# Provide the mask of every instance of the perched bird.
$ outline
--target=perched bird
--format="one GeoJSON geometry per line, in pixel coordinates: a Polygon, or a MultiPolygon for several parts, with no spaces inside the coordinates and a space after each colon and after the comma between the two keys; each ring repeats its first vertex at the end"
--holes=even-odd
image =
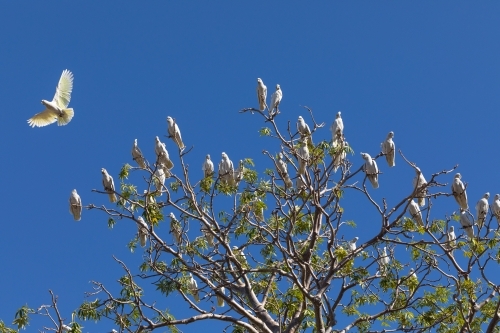
{"type": "Polygon", "coordinates": [[[298,173],[302,175],[306,173],[306,168],[309,162],[310,156],[309,150],[305,141],[305,139],[300,139],[299,142],[299,147],[297,152],[298,158],[298,162],[299,166],[298,173]]]}
{"type": "Polygon", "coordinates": [[[411,214],[413,219],[421,226],[423,227],[424,225],[421,212],[419,207],[417,203],[412,199],[410,201],[409,208],[410,214],[411,214]]]}
{"type": "Polygon", "coordinates": [[[110,202],[115,203],[113,202],[117,202],[117,198],[114,192],[115,192],[115,188],[112,176],[109,175],[106,169],[102,168],[101,170],[102,176],[102,181],[104,189],[108,194],[110,202]]]}
{"type": "Polygon", "coordinates": [[[170,174],[169,170],[173,168],[174,165],[172,161],[170,160],[168,152],[166,148],[165,144],[160,141],[158,136],[156,136],[155,151],[155,152],[157,156],[157,160],[158,162],[163,164],[164,166],[164,170],[166,175],[170,175],[170,174]]]}
{"type": "Polygon", "coordinates": [[[282,91],[279,84],[277,84],[276,87],[276,91],[272,94],[271,99],[271,107],[269,108],[268,109],[270,115],[272,115],[276,113],[279,113],[279,109],[278,107],[282,99],[282,91]],[[272,112],[275,110],[276,108],[276,112],[272,112]]]}
{"type": "Polygon", "coordinates": [[[418,199],[418,203],[421,207],[425,205],[425,197],[427,193],[427,188],[421,188],[428,184],[427,183],[421,171],[418,167],[415,168],[416,172],[416,175],[413,181],[414,190],[416,191],[416,198],[418,199]]]}
{"type": "Polygon", "coordinates": [[[243,251],[244,250],[238,250],[240,249],[236,246],[233,246],[232,249],[236,259],[243,267],[248,267],[248,263],[245,255],[243,251]]]}
{"type": "Polygon", "coordinates": [[[202,166],[202,169],[204,173],[204,178],[211,177],[213,177],[212,176],[214,172],[214,165],[210,158],[210,156],[208,153],[206,156],[206,159],[202,166]]]}
{"type": "Polygon", "coordinates": [[[339,111],[336,116],[336,118],[332,124],[330,128],[330,129],[332,133],[332,141],[333,147],[338,147],[336,146],[340,145],[341,139],[343,134],[344,126],[341,116],[341,112],[339,111]]]}
{"type": "Polygon", "coordinates": [[[181,238],[181,225],[179,221],[176,218],[173,212],[172,211],[169,215],[170,219],[171,217],[170,231],[173,235],[175,241],[177,245],[181,244],[182,239],[181,238]]]}
{"type": "Polygon", "coordinates": [[[463,210],[468,209],[467,196],[466,192],[466,188],[461,180],[461,174],[457,173],[454,178],[454,180],[451,186],[453,196],[459,205],[463,210]]]}
{"type": "Polygon", "coordinates": [[[380,254],[379,260],[378,261],[380,268],[380,270],[385,270],[385,268],[389,265],[390,261],[390,259],[388,255],[386,247],[384,247],[382,251],[378,250],[378,251],[380,254]],[[383,253],[380,253],[381,252],[383,253]]]}
{"type": "Polygon", "coordinates": [[[297,125],[297,129],[302,139],[303,138],[307,138],[307,142],[309,145],[313,145],[312,139],[312,135],[309,127],[301,116],[298,117],[297,125]]]}
{"type": "Polygon", "coordinates": [[[69,202],[69,210],[72,215],[73,215],[74,219],[74,220],[79,221],[81,220],[82,206],[81,199],[76,190],[77,189],[73,189],[70,195],[69,202]]]}
{"type": "Polygon", "coordinates": [[[394,132],[390,131],[392,132],[389,132],[386,139],[381,145],[382,149],[382,153],[385,155],[387,163],[388,163],[389,167],[391,167],[395,166],[395,145],[393,140],[394,134],[394,132]]]}
{"type": "Polygon", "coordinates": [[[134,161],[142,168],[146,168],[146,165],[144,157],[140,149],[137,144],[137,139],[134,139],[134,142],[131,153],[134,161]]]}
{"type": "Polygon", "coordinates": [[[448,249],[453,249],[456,245],[456,237],[453,226],[450,226],[450,227],[446,235],[448,243],[447,246],[448,249]]]}
{"type": "Polygon", "coordinates": [[[460,211],[461,211],[460,216],[460,220],[459,220],[462,227],[466,231],[467,235],[470,240],[474,237],[474,233],[473,224],[470,219],[466,212],[466,211],[461,208],[460,211]]]}
{"type": "Polygon", "coordinates": [[[218,172],[222,182],[228,183],[233,186],[234,178],[234,169],[232,161],[230,160],[225,152],[223,152],[222,155],[222,159],[218,167],[219,168],[218,172]]]}
{"type": "Polygon", "coordinates": [[[206,240],[207,240],[208,245],[213,247],[215,245],[214,242],[214,238],[212,234],[207,227],[203,224],[202,223],[201,229],[200,229],[204,235],[206,240]]]}
{"type": "Polygon", "coordinates": [[[357,247],[356,248],[356,243],[359,238],[358,237],[354,237],[351,241],[348,242],[348,249],[350,252],[354,252],[355,251],[357,247]]]}
{"type": "Polygon", "coordinates": [[[238,168],[234,171],[234,182],[236,186],[238,186],[240,181],[242,180],[244,176],[245,168],[243,162],[243,160],[241,160],[240,159],[238,168]]]}
{"type": "MultiPolygon", "coordinates": [[[[221,296],[217,295],[217,303],[219,307],[221,307],[225,306],[224,298],[221,296]]],[[[224,287],[220,287],[220,292],[225,295],[225,289],[224,287]]]]}
{"type": "Polygon", "coordinates": [[[137,219],[138,233],[138,237],[142,248],[146,246],[148,231],[148,227],[142,216],[138,216],[137,219]]]}
{"type": "Polygon", "coordinates": [[[182,140],[181,133],[177,124],[174,120],[174,119],[169,116],[166,118],[168,126],[167,127],[167,131],[170,137],[172,138],[179,148],[181,150],[185,149],[185,145],[184,145],[182,140]]]}
{"type": "Polygon", "coordinates": [[[283,154],[280,152],[278,155],[277,167],[277,171],[280,176],[283,180],[285,184],[286,187],[290,188],[294,185],[293,184],[288,174],[287,169],[287,164],[283,159],[283,154]]]}
{"type": "Polygon", "coordinates": [[[364,165],[363,170],[366,174],[367,177],[371,183],[373,188],[377,188],[379,187],[378,180],[378,169],[376,161],[372,159],[370,155],[366,153],[361,153],[362,158],[366,161],[364,165]]]}
{"type": "Polygon", "coordinates": [[[195,279],[193,277],[191,273],[189,273],[188,285],[188,289],[193,296],[196,302],[199,302],[200,300],[197,283],[195,279]]]}
{"type": "Polygon", "coordinates": [[[153,175],[154,177],[153,181],[155,185],[156,191],[162,191],[166,177],[164,170],[164,166],[161,162],[160,164],[158,164],[156,169],[153,175]]]}
{"type": "Polygon", "coordinates": [[[494,200],[491,207],[493,215],[497,218],[497,221],[500,225],[500,194],[496,194],[494,198],[494,200]]]}
{"type": "Polygon", "coordinates": [[[257,78],[257,85],[256,92],[257,90],[257,95],[259,106],[260,111],[264,111],[267,106],[266,102],[267,96],[267,88],[264,84],[262,80],[263,79],[257,78]]]}
{"type": "Polygon", "coordinates": [[[67,108],[70,102],[73,85],[73,74],[67,69],[63,71],[58,84],[56,88],[56,92],[52,101],[42,100],[41,102],[46,108],[43,112],[38,113],[28,120],[29,127],[42,127],[53,123],[57,121],[59,127],[68,124],[74,116],[74,112],[72,108],[67,108]]]}
{"type": "Polygon", "coordinates": [[[411,268],[409,272],[409,278],[413,280],[417,283],[418,282],[418,278],[413,268],[411,268]]]}
{"type": "Polygon", "coordinates": [[[346,148],[348,147],[348,143],[345,141],[343,141],[342,145],[343,149],[342,149],[336,153],[335,152],[335,156],[333,164],[334,166],[333,171],[336,172],[345,159],[347,155],[346,148]]]}
{"type": "Polygon", "coordinates": [[[476,222],[478,226],[479,229],[481,229],[485,221],[489,208],[488,200],[490,196],[488,192],[484,194],[483,198],[478,201],[476,205],[477,218],[476,222]]]}

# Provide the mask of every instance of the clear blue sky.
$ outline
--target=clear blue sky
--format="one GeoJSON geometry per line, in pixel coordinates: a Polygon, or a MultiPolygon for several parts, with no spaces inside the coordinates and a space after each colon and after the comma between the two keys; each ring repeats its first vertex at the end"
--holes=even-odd
{"type": "MultiPolygon", "coordinates": [[[[135,2],[7,2],[3,2],[0,31],[0,95],[4,105],[0,147],[3,162],[0,176],[3,223],[0,246],[1,291],[0,318],[9,323],[18,307],[26,303],[33,307],[49,302],[48,288],[60,296],[60,306],[66,319],[84,298],[83,291],[91,291],[90,279],[99,281],[116,290],[115,280],[123,273],[110,255],[114,255],[134,266],[140,261],[141,251],[131,255],[125,246],[137,230],[131,223],[119,223],[112,231],[107,228],[107,217],[101,213],[84,210],[82,222],[74,222],[68,211],[68,196],[75,187],[85,203],[106,204],[108,199],[89,191],[101,188],[101,167],[106,168],[115,178],[123,163],[131,163],[130,150],[135,137],[146,157],[153,158],[154,137],[166,135],[166,116],[173,116],[181,128],[185,144],[193,149],[186,158],[192,173],[201,175],[201,164],[208,152],[217,164],[224,150],[234,162],[245,157],[253,157],[260,172],[270,165],[261,153],[264,148],[275,154],[279,148],[275,141],[257,136],[262,124],[260,117],[237,113],[243,107],[256,107],[256,78],[261,76],[271,93],[278,82],[284,92],[279,123],[284,130],[288,119],[294,125],[299,114],[311,123],[301,104],[312,108],[318,121],[327,123],[324,130],[316,135],[315,142],[331,138],[328,129],[337,111],[342,110],[346,137],[357,154],[349,158],[357,167],[362,161],[359,151],[376,155],[388,131],[395,131],[395,143],[430,179],[430,174],[459,164],[472,206],[487,190],[493,195],[500,192],[498,172],[498,130],[500,122],[500,2],[455,1],[386,2],[334,1],[322,4],[279,2],[183,2],[179,1],[135,2]],[[62,70],[68,68],[75,74],[71,105],[76,115],[67,127],[30,128],[25,121],[43,108],[40,99],[51,99],[62,70]]],[[[377,200],[386,197],[391,205],[412,190],[413,171],[397,156],[396,167],[390,170],[381,162],[380,188],[374,195],[377,200]]],[[[363,241],[376,231],[379,221],[369,207],[364,213],[348,209],[360,205],[361,195],[352,193],[353,200],[346,204],[346,217],[356,220],[359,229],[352,231],[363,241]]],[[[452,197],[436,205],[436,219],[457,209],[452,197]]],[[[85,331],[103,332],[114,327],[108,323],[84,323],[85,331]]],[[[194,332],[210,323],[180,328],[185,332],[194,332]]],[[[178,307],[179,296],[168,299],[170,309],[178,307]]],[[[166,147],[174,155],[173,143],[169,140],[166,147]]],[[[35,332],[37,320],[27,330],[35,332]]],[[[449,184],[453,175],[441,179],[449,184]]],[[[176,317],[187,313],[177,310],[176,317]]]]}

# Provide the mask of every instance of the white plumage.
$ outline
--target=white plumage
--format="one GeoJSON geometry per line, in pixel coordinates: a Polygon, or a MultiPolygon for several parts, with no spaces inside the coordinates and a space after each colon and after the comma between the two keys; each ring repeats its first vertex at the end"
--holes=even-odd
{"type": "Polygon", "coordinates": [[[309,126],[307,124],[301,116],[298,117],[297,125],[297,129],[302,139],[306,138],[309,145],[313,145],[312,136],[309,126]]]}
{"type": "Polygon", "coordinates": [[[446,235],[448,243],[447,248],[449,249],[453,249],[456,245],[456,236],[454,231],[454,227],[452,226],[450,226],[449,230],[446,235]]]}
{"type": "Polygon", "coordinates": [[[245,167],[244,168],[243,160],[241,160],[240,159],[238,168],[234,171],[234,183],[237,187],[243,178],[244,177],[245,167]]]}
{"type": "Polygon", "coordinates": [[[257,89],[256,87],[258,102],[260,111],[264,111],[267,106],[266,102],[267,96],[267,88],[264,84],[262,80],[259,78],[257,78],[257,89]]]}
{"type": "MultiPolygon", "coordinates": [[[[217,295],[217,303],[219,307],[221,307],[225,306],[224,298],[221,296],[217,295]]],[[[220,292],[225,295],[225,289],[224,287],[220,287],[220,292]]]]}
{"type": "Polygon", "coordinates": [[[385,141],[381,144],[382,148],[382,153],[385,154],[386,160],[390,168],[391,167],[395,166],[395,145],[393,140],[394,134],[394,132],[390,131],[392,132],[389,132],[385,141]]]}
{"type": "Polygon", "coordinates": [[[424,226],[421,211],[418,204],[412,199],[411,198],[409,205],[409,210],[412,217],[420,226],[424,226]]]}
{"type": "Polygon", "coordinates": [[[339,111],[336,116],[336,118],[332,124],[330,128],[330,129],[332,133],[332,141],[333,147],[340,145],[342,138],[344,127],[344,125],[341,116],[341,112],[339,111]]]}
{"type": "Polygon", "coordinates": [[[167,122],[167,131],[169,135],[181,150],[185,149],[185,146],[182,140],[181,133],[179,128],[177,124],[174,120],[174,119],[169,116],[166,118],[167,122]]]}
{"type": "Polygon", "coordinates": [[[229,158],[227,154],[224,152],[220,155],[222,155],[222,159],[219,164],[218,167],[219,176],[220,176],[222,182],[228,183],[233,186],[234,180],[234,167],[232,162],[229,158]]]}
{"type": "Polygon", "coordinates": [[[181,227],[180,223],[176,218],[174,214],[174,213],[171,212],[169,215],[170,219],[171,217],[170,231],[172,234],[177,245],[180,245],[182,240],[181,237],[181,227]]]}
{"type": "Polygon", "coordinates": [[[470,240],[474,237],[474,233],[473,224],[470,219],[466,211],[462,209],[461,208],[460,219],[460,223],[462,226],[462,227],[466,232],[469,239],[470,240]]]}
{"type": "Polygon", "coordinates": [[[380,256],[379,264],[381,267],[385,267],[386,266],[390,263],[390,259],[388,255],[386,247],[384,247],[382,252],[380,256]]]}
{"type": "Polygon", "coordinates": [[[306,168],[309,162],[310,156],[309,150],[306,143],[304,139],[299,140],[299,147],[297,151],[299,168],[297,172],[301,175],[304,175],[306,171],[306,168]]]}
{"type": "Polygon", "coordinates": [[[348,143],[345,141],[343,141],[342,145],[342,149],[335,154],[335,156],[333,164],[334,166],[333,171],[336,172],[347,156],[346,149],[348,147],[348,143]]]}
{"type": "Polygon", "coordinates": [[[350,252],[354,252],[356,249],[357,248],[356,243],[359,238],[357,237],[354,238],[350,241],[348,243],[348,249],[350,252]]]}
{"type": "Polygon", "coordinates": [[[166,149],[165,143],[163,143],[160,141],[158,136],[156,136],[155,151],[157,157],[157,161],[162,164],[163,164],[164,168],[165,175],[169,177],[170,175],[170,171],[174,166],[173,162],[170,160],[168,152],[166,149]]]}
{"type": "Polygon", "coordinates": [[[372,159],[370,155],[366,153],[361,153],[362,158],[365,160],[365,165],[364,163],[363,171],[366,173],[367,177],[372,185],[373,188],[377,188],[379,187],[378,180],[378,169],[376,161],[372,159]]]}
{"type": "Polygon", "coordinates": [[[288,174],[287,169],[287,164],[283,159],[283,154],[280,152],[278,156],[277,167],[277,169],[278,173],[283,180],[285,184],[285,186],[289,188],[293,186],[293,184],[288,174]]]}
{"type": "Polygon", "coordinates": [[[102,176],[102,181],[104,189],[108,194],[110,202],[115,203],[117,200],[115,193],[115,188],[112,176],[109,175],[106,169],[102,168],[101,170],[102,176]]]}
{"type": "Polygon", "coordinates": [[[198,302],[200,301],[197,283],[195,279],[193,277],[191,273],[189,273],[188,286],[188,288],[190,292],[193,296],[196,302],[198,302]]]}
{"type": "Polygon", "coordinates": [[[269,108],[268,109],[270,115],[272,115],[275,113],[279,113],[279,105],[282,99],[282,91],[279,84],[277,84],[276,87],[276,91],[272,94],[271,99],[271,107],[269,108]],[[276,110],[276,112],[273,111],[276,110]]]}
{"type": "Polygon", "coordinates": [[[202,166],[202,169],[204,173],[204,177],[206,178],[208,177],[212,177],[212,176],[214,172],[214,165],[210,158],[210,156],[208,153],[206,156],[206,159],[202,166]]]}
{"type": "Polygon", "coordinates": [[[459,205],[461,209],[468,209],[468,206],[466,190],[465,186],[461,180],[461,175],[462,174],[458,173],[454,176],[454,179],[452,185],[451,184],[452,193],[455,199],[459,205]]]}
{"type": "Polygon", "coordinates": [[[69,202],[69,210],[72,215],[73,215],[74,219],[74,220],[79,221],[81,220],[82,206],[81,199],[76,190],[77,189],[73,189],[70,195],[69,202]]]}
{"type": "Polygon", "coordinates": [[[160,164],[158,164],[156,169],[153,175],[153,181],[155,185],[156,191],[162,191],[166,177],[164,170],[164,166],[161,162],[160,164]]]}
{"type": "Polygon", "coordinates": [[[42,100],[41,102],[46,108],[43,112],[38,113],[28,120],[29,127],[42,127],[53,123],[57,121],[59,127],[68,124],[74,116],[74,112],[72,108],[67,108],[70,102],[73,85],[73,74],[67,69],[62,72],[57,88],[56,86],[56,92],[52,101],[42,100]]]}
{"type": "Polygon", "coordinates": [[[477,218],[476,222],[478,226],[479,229],[481,229],[484,223],[489,209],[489,205],[488,200],[490,196],[488,192],[484,194],[483,198],[478,201],[475,208],[476,208],[476,214],[477,212],[476,218],[477,218]]]}
{"type": "Polygon", "coordinates": [[[416,172],[416,176],[413,180],[413,185],[415,190],[416,198],[418,199],[418,203],[421,207],[425,205],[425,197],[427,193],[427,188],[421,188],[428,184],[427,183],[421,171],[418,167],[415,168],[416,172]]]}
{"type": "Polygon", "coordinates": [[[491,207],[493,215],[497,218],[497,221],[500,225],[500,194],[496,194],[494,198],[494,200],[491,207]]]}
{"type": "Polygon", "coordinates": [[[134,143],[131,152],[133,159],[141,168],[146,168],[146,165],[144,157],[142,153],[142,152],[138,146],[137,141],[137,139],[134,139],[134,143]]]}
{"type": "Polygon", "coordinates": [[[148,227],[146,223],[142,217],[138,215],[137,220],[138,232],[138,236],[141,246],[144,247],[146,246],[147,239],[148,233],[148,227]]]}
{"type": "Polygon", "coordinates": [[[207,227],[203,224],[202,223],[201,229],[200,229],[204,235],[206,240],[207,240],[208,245],[213,247],[214,245],[214,238],[212,234],[207,227]]]}

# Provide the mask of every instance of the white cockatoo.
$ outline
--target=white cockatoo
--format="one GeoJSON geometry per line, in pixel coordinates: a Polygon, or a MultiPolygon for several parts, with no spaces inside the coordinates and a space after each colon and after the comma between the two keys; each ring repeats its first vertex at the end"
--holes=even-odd
{"type": "Polygon", "coordinates": [[[167,122],[167,130],[169,137],[171,137],[175,143],[176,143],[180,150],[181,150],[185,149],[185,145],[183,143],[180,130],[177,124],[174,120],[174,119],[169,116],[166,118],[167,122]]]}
{"type": "Polygon", "coordinates": [[[138,216],[137,219],[138,232],[138,236],[141,246],[141,247],[145,247],[146,245],[148,233],[148,227],[142,216],[138,216]]]}
{"type": "Polygon", "coordinates": [[[310,156],[309,150],[307,146],[306,141],[305,139],[301,139],[300,141],[299,139],[299,146],[297,150],[298,160],[299,167],[298,172],[300,175],[304,175],[306,171],[306,168],[309,162],[310,156]]]}
{"type": "Polygon", "coordinates": [[[341,139],[343,134],[344,126],[341,116],[341,112],[339,111],[336,116],[336,118],[332,124],[330,128],[330,129],[332,133],[332,141],[333,147],[338,147],[336,146],[340,145],[341,139]]]}
{"type": "Polygon", "coordinates": [[[409,272],[409,278],[412,279],[416,282],[418,282],[418,278],[413,268],[411,268],[409,272]]]}
{"type": "Polygon", "coordinates": [[[146,165],[144,157],[142,153],[142,152],[138,146],[137,141],[137,139],[134,139],[134,142],[131,153],[134,161],[142,168],[146,168],[146,165]]]}
{"type": "Polygon", "coordinates": [[[497,218],[497,221],[500,225],[500,194],[496,194],[494,198],[494,200],[491,206],[492,211],[493,215],[497,218]]]}
{"type": "Polygon", "coordinates": [[[276,91],[272,94],[271,99],[271,103],[270,107],[268,107],[269,114],[272,115],[276,113],[279,113],[279,105],[282,99],[282,91],[279,84],[277,84],[276,87],[276,91]],[[276,110],[276,112],[273,111],[276,110]]]}
{"type": "Polygon", "coordinates": [[[73,189],[70,195],[69,202],[69,210],[72,215],[73,215],[74,219],[74,220],[79,221],[81,220],[82,206],[81,199],[76,190],[77,189],[73,189]]]}
{"type": "Polygon", "coordinates": [[[333,171],[336,172],[345,159],[347,155],[346,149],[348,146],[348,142],[344,141],[343,140],[342,146],[343,148],[335,154],[335,156],[333,164],[334,166],[333,171]]]}
{"type": "Polygon", "coordinates": [[[468,215],[466,211],[462,209],[460,209],[460,218],[459,220],[462,227],[466,232],[469,239],[469,240],[473,240],[471,239],[474,238],[474,233],[473,224],[468,215]]]}
{"type": "Polygon", "coordinates": [[[283,159],[283,155],[281,152],[278,154],[277,169],[278,173],[283,180],[285,184],[286,187],[290,188],[294,185],[293,184],[288,174],[287,169],[287,164],[283,159]]]}
{"type": "Polygon", "coordinates": [[[214,174],[214,165],[210,158],[210,156],[208,153],[206,156],[206,159],[202,166],[202,169],[204,173],[204,176],[205,178],[210,177],[214,174]]]}
{"type": "Polygon", "coordinates": [[[416,191],[416,198],[418,199],[418,203],[421,207],[425,205],[425,197],[427,193],[427,188],[419,189],[426,185],[427,185],[427,183],[420,169],[421,168],[416,167],[415,169],[416,171],[416,175],[413,181],[414,190],[416,191]]]}
{"type": "Polygon", "coordinates": [[[388,163],[389,167],[391,167],[395,166],[395,145],[393,140],[394,134],[394,132],[390,131],[392,132],[389,132],[386,139],[381,145],[382,149],[382,153],[385,155],[387,163],[388,163]]]}
{"type": "Polygon", "coordinates": [[[301,137],[302,138],[306,138],[309,145],[313,145],[312,138],[312,134],[309,127],[301,116],[298,117],[297,125],[297,129],[301,137]]]}
{"type": "Polygon", "coordinates": [[[452,185],[451,184],[452,193],[455,199],[459,205],[461,209],[468,209],[468,204],[467,199],[466,188],[462,181],[461,180],[461,175],[462,174],[458,173],[454,176],[454,179],[452,185]]]}
{"type": "Polygon", "coordinates": [[[380,255],[379,265],[382,267],[388,266],[387,265],[390,263],[390,259],[385,246],[382,251],[379,251],[380,255]],[[380,253],[381,252],[383,253],[380,253]]]}
{"type": "Polygon", "coordinates": [[[476,218],[477,218],[476,222],[478,226],[479,229],[481,229],[485,221],[487,214],[488,214],[489,206],[488,200],[490,196],[488,192],[484,194],[483,198],[478,201],[476,205],[476,211],[477,213],[476,218]]]}
{"type": "Polygon", "coordinates": [[[260,111],[264,111],[267,106],[266,102],[267,96],[267,88],[264,84],[261,78],[257,78],[257,85],[256,92],[257,90],[257,95],[259,106],[260,111]]]}
{"type": "Polygon", "coordinates": [[[348,248],[349,252],[354,252],[356,249],[357,248],[356,243],[357,242],[359,238],[358,237],[354,237],[351,241],[348,242],[348,248]]]}
{"type": "Polygon", "coordinates": [[[446,233],[446,237],[448,242],[447,247],[449,249],[453,249],[456,245],[456,236],[454,230],[454,226],[450,226],[448,232],[446,233]]]}
{"type": "Polygon", "coordinates": [[[241,251],[237,246],[233,246],[232,249],[236,259],[243,267],[247,267],[248,265],[248,263],[245,255],[242,249],[241,251]]]}
{"type": "MultiPolygon", "coordinates": [[[[224,298],[221,296],[217,295],[217,303],[219,307],[224,307],[225,305],[224,298]]],[[[225,289],[224,287],[220,287],[220,292],[225,295],[225,289]]]]}
{"type": "Polygon", "coordinates": [[[172,211],[169,215],[170,219],[171,217],[170,231],[172,234],[177,245],[180,245],[182,240],[181,237],[181,225],[179,221],[176,218],[173,212],[172,211]]]}
{"type": "Polygon", "coordinates": [[[102,168],[101,170],[102,176],[102,181],[104,189],[108,194],[110,202],[115,203],[113,202],[117,202],[117,198],[114,192],[115,192],[115,188],[114,183],[112,176],[109,175],[106,169],[102,168]]]}
{"type": "Polygon", "coordinates": [[[214,245],[214,238],[212,234],[204,224],[202,224],[201,229],[200,229],[204,235],[206,240],[207,240],[208,245],[213,247],[214,245]]]}
{"type": "Polygon", "coordinates": [[[423,227],[424,225],[422,216],[421,211],[418,204],[412,199],[411,199],[409,203],[409,210],[412,217],[419,225],[423,227]]]}
{"type": "Polygon", "coordinates": [[[370,155],[366,153],[361,153],[362,158],[365,160],[365,165],[364,163],[363,171],[366,173],[367,177],[372,185],[373,188],[377,188],[379,187],[378,180],[378,169],[376,161],[372,159],[370,155]]]}
{"type": "Polygon", "coordinates": [[[153,175],[153,181],[155,185],[156,191],[162,191],[166,178],[166,176],[164,170],[164,166],[161,162],[160,164],[158,164],[156,169],[153,175]]]}
{"type": "Polygon", "coordinates": [[[41,102],[46,108],[43,112],[38,113],[28,120],[29,127],[42,127],[53,123],[57,121],[59,127],[68,124],[74,116],[74,112],[72,108],[67,108],[70,102],[73,85],[73,74],[67,69],[63,71],[56,88],[56,92],[52,101],[42,100],[41,102]]]}
{"type": "Polygon", "coordinates": [[[222,182],[228,183],[233,186],[234,178],[234,167],[232,162],[229,158],[227,154],[224,152],[220,155],[222,155],[222,159],[219,164],[218,167],[219,176],[220,176],[222,182]]]}
{"type": "Polygon", "coordinates": [[[244,176],[245,168],[243,162],[243,160],[241,160],[240,159],[238,168],[234,171],[234,182],[236,186],[238,186],[240,181],[242,180],[244,176]]]}
{"type": "Polygon", "coordinates": [[[188,286],[187,284],[188,289],[193,296],[196,302],[199,302],[200,300],[197,283],[191,273],[189,273],[188,286]]]}
{"type": "Polygon", "coordinates": [[[169,170],[173,168],[174,166],[173,162],[170,160],[168,152],[164,143],[161,142],[158,136],[156,136],[155,141],[156,139],[155,147],[155,151],[157,158],[158,162],[163,164],[166,169],[164,173],[169,174],[169,170]]]}

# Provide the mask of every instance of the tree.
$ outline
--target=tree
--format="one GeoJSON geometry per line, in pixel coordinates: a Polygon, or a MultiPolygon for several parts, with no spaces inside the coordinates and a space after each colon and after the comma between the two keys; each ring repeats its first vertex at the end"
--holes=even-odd
{"type": "Polygon", "coordinates": [[[275,168],[258,171],[251,158],[241,160],[236,168],[226,154],[214,173],[189,170],[183,158],[194,151],[183,147],[178,149],[180,165],[174,166],[159,144],[154,162],[142,161],[135,167],[125,163],[119,175],[119,189],[92,190],[106,197],[114,193],[119,200],[111,206],[89,204],[88,209],[101,211],[107,216],[109,228],[116,223],[134,223],[138,233],[127,246],[136,252],[138,243],[144,247],[142,265],[133,268],[115,257],[125,273],[118,280],[120,292],[116,294],[99,282],[93,282],[94,289],[68,322],[57,310],[57,297],[51,292],[51,303],[34,310],[25,305],[16,313],[13,330],[0,321],[0,332],[16,332],[27,325],[31,315],[46,315],[50,323],[43,331],[81,332],[84,321],[111,319],[116,325],[119,332],[179,331],[182,326],[197,321],[214,320],[224,322],[234,332],[451,332],[499,332],[500,308],[499,285],[494,282],[491,266],[500,261],[499,232],[494,213],[487,215],[482,228],[472,222],[469,210],[457,210],[452,216],[434,217],[433,206],[440,204],[450,205],[449,196],[462,196],[440,180],[457,167],[434,173],[426,180],[421,170],[400,151],[398,166],[415,169],[414,187],[391,208],[384,198],[380,203],[371,196],[378,186],[378,177],[386,164],[381,158],[388,155],[389,166],[394,165],[394,145],[383,144],[384,150],[373,157],[363,153],[364,165],[354,166],[347,157],[354,152],[344,135],[339,112],[332,128],[332,140],[317,141],[324,135],[324,123],[317,123],[308,107],[312,129],[301,121],[296,131],[289,123],[283,132],[279,107],[273,108],[273,113],[247,107],[239,112],[262,117],[266,126],[260,130],[260,135],[271,137],[273,144],[264,152],[275,168]],[[356,222],[344,220],[344,204],[354,192],[361,192],[376,213],[371,220],[379,224],[379,231],[358,245],[358,238],[345,239],[346,231],[356,228],[356,222]],[[177,318],[156,303],[159,298],[167,298],[175,293],[181,294],[184,306],[191,309],[192,316],[177,318]],[[147,189],[141,194],[129,179],[133,175],[140,175],[147,189]],[[152,284],[156,290],[154,297],[146,296],[143,290],[152,284]]]}

